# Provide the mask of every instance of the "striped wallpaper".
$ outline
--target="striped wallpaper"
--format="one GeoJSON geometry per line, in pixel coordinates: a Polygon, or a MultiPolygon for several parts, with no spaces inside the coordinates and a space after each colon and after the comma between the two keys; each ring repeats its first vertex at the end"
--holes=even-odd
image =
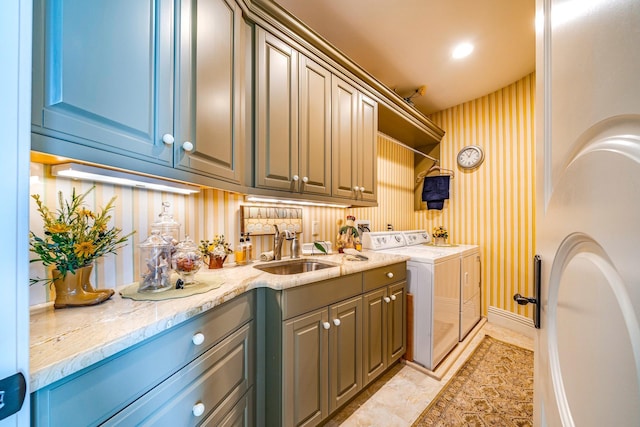
{"type": "MultiPolygon", "coordinates": [[[[443,211],[414,211],[414,154],[380,133],[378,137],[378,207],[349,209],[310,207],[303,207],[303,242],[311,241],[311,223],[316,219],[320,225],[318,239],[335,241],[337,221],[352,213],[357,219],[370,219],[374,230],[385,230],[388,223],[398,230],[424,228],[431,232],[433,226],[442,224],[448,228],[453,242],[479,244],[482,252],[483,314],[491,306],[529,316],[528,309],[516,305],[511,298],[515,292],[531,295],[531,262],[534,251],[534,170],[533,166],[534,130],[534,74],[499,91],[433,115],[433,121],[446,131],[440,150],[443,166],[455,170],[450,200],[443,211]],[[455,157],[458,150],[469,143],[482,146],[486,154],[485,162],[476,171],[464,172],[455,167],[455,157]]],[[[88,208],[96,209],[105,204],[112,195],[117,195],[113,216],[116,226],[126,232],[137,230],[128,245],[115,256],[109,255],[99,261],[94,269],[93,283],[102,287],[112,287],[136,281],[139,274],[137,245],[147,237],[151,225],[157,218],[163,201],[170,201],[173,215],[182,225],[181,233],[190,235],[195,241],[212,238],[214,234],[223,234],[235,245],[240,233],[239,208],[244,202],[243,195],[208,188],[196,196],[183,196],[97,183],[88,208]]],[[[39,193],[50,209],[57,209],[57,194],[60,190],[67,196],[75,185],[78,191],[86,191],[92,184],[51,177],[45,165],[32,163],[31,193],[39,193]]],[[[35,285],[30,288],[31,305],[47,302],[51,297],[43,286],[35,285]]],[[[267,235],[253,239],[254,255],[271,249],[272,238],[267,235]]],[[[37,233],[42,233],[42,223],[32,201],[30,215],[30,229],[37,233]]],[[[35,263],[31,267],[31,277],[45,275],[42,267],[35,263]]],[[[284,255],[288,255],[289,247],[284,245],[284,255]]]]}
{"type": "Polygon", "coordinates": [[[443,225],[448,228],[453,243],[480,245],[482,255],[483,313],[491,306],[529,317],[529,307],[518,306],[512,299],[513,294],[533,295],[532,266],[535,247],[534,236],[535,183],[534,170],[534,132],[535,74],[530,74],[511,85],[493,93],[434,114],[430,118],[446,132],[440,147],[442,166],[455,170],[455,178],[451,182],[451,199],[442,211],[415,211],[415,228],[432,230],[434,226],[443,225]],[[465,145],[478,145],[485,150],[485,162],[476,170],[464,171],[456,167],[456,154],[465,145]]]}

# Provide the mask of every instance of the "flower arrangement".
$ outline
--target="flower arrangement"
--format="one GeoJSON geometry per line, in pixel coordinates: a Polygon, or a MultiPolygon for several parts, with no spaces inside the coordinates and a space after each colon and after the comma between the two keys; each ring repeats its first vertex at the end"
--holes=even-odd
{"type": "Polygon", "coordinates": [[[225,257],[229,254],[233,253],[229,243],[225,241],[224,235],[215,235],[213,241],[205,240],[200,241],[199,249],[203,256],[208,258],[213,257],[225,257]]]}
{"type": "MultiPolygon", "coordinates": [[[[54,265],[63,279],[68,273],[75,274],[76,269],[90,265],[98,258],[109,253],[116,253],[134,232],[120,237],[121,230],[115,227],[108,228],[108,224],[111,219],[109,213],[114,207],[115,195],[101,211],[96,213],[85,208],[83,204],[86,197],[95,187],[78,196],[74,187],[69,201],[64,200],[61,190],[58,195],[59,208],[54,213],[48,209],[37,194],[31,195],[37,205],[37,209],[44,222],[44,237],[39,237],[30,230],[30,251],[38,256],[29,262],[41,261],[46,266],[54,265]]],[[[41,282],[50,283],[52,279],[37,279],[30,279],[30,284],[41,282]]]]}
{"type": "Polygon", "coordinates": [[[432,235],[435,238],[440,238],[447,239],[448,237],[448,233],[447,229],[443,226],[436,226],[438,227],[434,227],[432,235]]]}

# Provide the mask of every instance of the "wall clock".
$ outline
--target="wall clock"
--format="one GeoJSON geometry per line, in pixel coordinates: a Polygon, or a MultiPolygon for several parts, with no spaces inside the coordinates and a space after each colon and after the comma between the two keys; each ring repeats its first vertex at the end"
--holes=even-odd
{"type": "Polygon", "coordinates": [[[457,156],[457,162],[460,167],[464,169],[472,169],[478,166],[483,162],[484,158],[484,153],[481,147],[473,145],[462,148],[459,152],[457,156]]]}

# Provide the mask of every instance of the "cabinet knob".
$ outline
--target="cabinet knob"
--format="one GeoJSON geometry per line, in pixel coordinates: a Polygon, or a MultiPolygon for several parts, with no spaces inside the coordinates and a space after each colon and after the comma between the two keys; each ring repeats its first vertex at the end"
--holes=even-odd
{"type": "Polygon", "coordinates": [[[293,175],[292,179],[294,180],[292,181],[297,181],[299,180],[299,176],[297,175],[293,175]]]}
{"type": "Polygon", "coordinates": [[[364,188],[363,186],[359,188],[360,193],[361,192],[364,192],[365,188],[365,186],[364,188]]]}
{"type": "Polygon", "coordinates": [[[391,299],[388,297],[384,297],[384,301],[387,303],[390,303],[391,299]]]}
{"type": "Polygon", "coordinates": [[[193,344],[197,346],[202,344],[204,342],[205,338],[203,333],[198,332],[192,336],[192,340],[193,344]]]}
{"type": "Polygon", "coordinates": [[[341,320],[337,318],[333,320],[334,325],[336,326],[340,326],[341,322],[341,320]]]}
{"type": "Polygon", "coordinates": [[[397,299],[396,295],[391,295],[390,297],[392,301],[395,301],[397,299]]]}
{"type": "Polygon", "coordinates": [[[167,133],[162,136],[162,140],[164,144],[170,145],[174,143],[174,137],[170,134],[167,133]]]}
{"type": "Polygon", "coordinates": [[[329,322],[323,322],[322,327],[323,325],[323,328],[327,330],[330,329],[331,325],[329,322]]]}
{"type": "Polygon", "coordinates": [[[192,408],[192,412],[194,416],[198,417],[203,415],[205,411],[205,405],[201,402],[197,402],[192,408]]]}
{"type": "Polygon", "coordinates": [[[305,183],[307,183],[309,180],[310,179],[306,176],[302,178],[302,181],[305,183]]]}
{"type": "Polygon", "coordinates": [[[182,148],[186,151],[189,152],[193,150],[194,146],[192,142],[188,141],[186,141],[182,144],[182,148]]]}
{"type": "Polygon", "coordinates": [[[354,192],[358,192],[359,188],[358,186],[354,186],[353,190],[354,192]]]}
{"type": "Polygon", "coordinates": [[[395,275],[391,272],[387,272],[386,275],[389,279],[393,278],[394,276],[395,275]]]}

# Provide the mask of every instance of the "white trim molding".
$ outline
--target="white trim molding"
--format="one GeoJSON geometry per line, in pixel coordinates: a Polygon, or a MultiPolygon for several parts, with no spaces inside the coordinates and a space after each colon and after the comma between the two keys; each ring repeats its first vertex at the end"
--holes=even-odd
{"type": "Polygon", "coordinates": [[[507,328],[533,339],[536,337],[536,330],[532,319],[492,306],[488,306],[488,316],[487,314],[488,323],[507,328]]]}

